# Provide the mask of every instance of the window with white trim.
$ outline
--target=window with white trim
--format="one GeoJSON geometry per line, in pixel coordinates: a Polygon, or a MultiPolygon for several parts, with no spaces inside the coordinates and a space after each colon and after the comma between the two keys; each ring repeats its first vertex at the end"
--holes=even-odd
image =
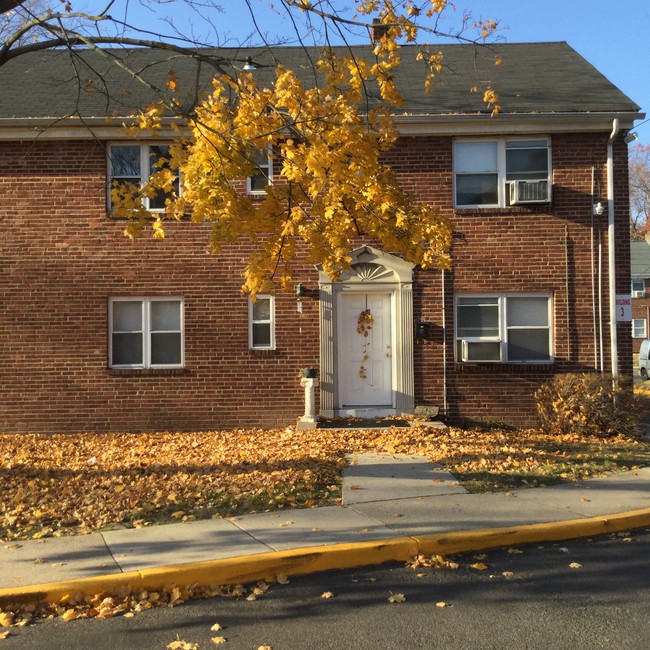
{"type": "Polygon", "coordinates": [[[457,361],[471,363],[548,363],[552,362],[551,299],[549,295],[521,294],[504,295],[492,294],[478,295],[477,294],[456,297],[456,349],[457,361]]]}
{"type": "Polygon", "coordinates": [[[272,184],[273,176],[273,161],[270,146],[268,149],[260,150],[255,153],[254,158],[254,162],[257,168],[257,172],[253,175],[247,178],[247,185],[246,189],[248,194],[263,194],[267,191],[267,187],[272,184]]]}
{"type": "MultiPolygon", "coordinates": [[[[140,188],[149,178],[155,172],[169,167],[170,144],[161,143],[149,144],[115,143],[109,145],[108,152],[109,181],[108,186],[108,202],[111,206],[111,190],[117,186],[133,185],[140,188]]],[[[166,201],[171,194],[162,190],[158,190],[153,197],[145,197],[143,200],[145,208],[153,212],[160,212],[164,210],[166,201]]],[[[174,190],[178,195],[179,189],[179,181],[178,176],[174,182],[174,190]]]]}
{"type": "Polygon", "coordinates": [[[112,298],[109,302],[109,368],[183,368],[184,336],[183,300],[178,298],[112,298]]]}
{"type": "Polygon", "coordinates": [[[275,312],[274,297],[270,295],[257,295],[255,302],[249,297],[249,345],[251,349],[275,349],[275,312]]]}
{"type": "Polygon", "coordinates": [[[512,205],[549,202],[551,194],[551,165],[550,144],[547,138],[530,139],[498,138],[499,139],[455,140],[454,145],[454,206],[459,207],[506,207],[512,205]]]}
{"type": "Polygon", "coordinates": [[[643,298],[645,295],[645,279],[633,279],[631,289],[632,298],[643,298]]]}
{"type": "Polygon", "coordinates": [[[647,334],[647,326],[646,319],[642,318],[632,319],[632,334],[633,338],[638,338],[645,339],[647,334]]]}

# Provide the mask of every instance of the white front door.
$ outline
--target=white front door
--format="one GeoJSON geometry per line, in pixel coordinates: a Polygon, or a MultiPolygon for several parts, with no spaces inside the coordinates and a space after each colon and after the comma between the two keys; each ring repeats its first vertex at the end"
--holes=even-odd
{"type": "Polygon", "coordinates": [[[338,351],[339,408],[351,410],[367,407],[381,407],[389,409],[394,407],[392,384],[391,297],[391,293],[355,292],[344,292],[339,293],[338,351]]]}

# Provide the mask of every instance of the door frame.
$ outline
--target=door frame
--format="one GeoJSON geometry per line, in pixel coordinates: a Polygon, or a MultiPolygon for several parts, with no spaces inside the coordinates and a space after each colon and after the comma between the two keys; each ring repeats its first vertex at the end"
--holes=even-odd
{"type": "MultiPolygon", "coordinates": [[[[382,292],[391,294],[391,336],[393,341],[392,406],[375,415],[410,414],[414,413],[414,380],[413,343],[414,333],[412,288],[414,264],[369,246],[364,246],[351,253],[351,268],[334,281],[319,266],[320,322],[320,416],[330,418],[346,415],[339,403],[338,360],[338,315],[339,295],[343,292],[382,292]]],[[[358,409],[359,415],[370,417],[373,410],[371,406],[368,410],[358,409]]]]}

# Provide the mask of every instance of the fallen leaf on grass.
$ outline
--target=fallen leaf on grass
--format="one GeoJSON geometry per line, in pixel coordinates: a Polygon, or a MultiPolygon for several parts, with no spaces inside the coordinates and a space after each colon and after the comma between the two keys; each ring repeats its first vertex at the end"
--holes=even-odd
{"type": "Polygon", "coordinates": [[[508,578],[512,578],[514,574],[510,571],[503,571],[502,574],[503,577],[508,578]]]}
{"type": "Polygon", "coordinates": [[[451,605],[444,601],[440,601],[436,603],[436,607],[443,608],[447,607],[451,607],[451,605]]]}
{"type": "Polygon", "coordinates": [[[272,647],[267,645],[263,645],[258,647],[258,650],[272,650],[272,647]]]}
{"type": "Polygon", "coordinates": [[[392,594],[392,592],[389,598],[388,597],[388,602],[393,603],[400,603],[405,602],[406,598],[404,594],[400,593],[392,594]]]}
{"type": "Polygon", "coordinates": [[[226,638],[222,636],[218,636],[216,637],[212,637],[210,641],[214,644],[223,644],[227,642],[226,638]]]}
{"type": "Polygon", "coordinates": [[[329,599],[334,598],[334,594],[330,591],[326,591],[328,592],[324,592],[321,596],[321,598],[325,599],[329,599]]]}
{"type": "Polygon", "coordinates": [[[0,434],[7,472],[0,477],[0,492],[3,496],[3,543],[44,536],[59,536],[93,532],[113,522],[129,527],[177,521],[194,517],[230,517],[256,510],[273,510],[314,505],[332,505],[341,496],[340,476],[346,454],[385,452],[425,455],[429,461],[444,462],[460,476],[469,477],[479,468],[488,478],[477,486],[482,489],[498,486],[509,490],[505,480],[518,465],[525,471],[556,479],[561,471],[570,480],[584,479],[602,473],[601,465],[587,460],[594,457],[611,459],[613,468],[627,468],[631,458],[636,465],[650,456],[646,444],[622,438],[605,443],[573,434],[551,436],[535,430],[508,432],[453,429],[444,432],[423,426],[415,437],[409,429],[363,431],[363,435],[346,430],[297,431],[240,429],[193,433],[24,435],[0,434]],[[75,527],[62,529],[52,522],[75,522],[75,527]],[[60,472],[66,473],[66,482],[60,482],[60,472]]]}
{"type": "Polygon", "coordinates": [[[569,564],[569,567],[573,569],[578,569],[583,568],[583,565],[577,562],[573,562],[569,564]]]}
{"type": "Polygon", "coordinates": [[[289,583],[290,582],[288,578],[285,574],[281,574],[277,575],[276,580],[278,584],[285,585],[289,583]]]}
{"type": "Polygon", "coordinates": [[[209,629],[212,631],[219,631],[225,629],[225,628],[218,623],[216,623],[209,629]]]}
{"type": "Polygon", "coordinates": [[[11,631],[7,630],[0,633],[0,639],[6,639],[9,635],[10,637],[10,632],[11,631]]]}
{"type": "Polygon", "coordinates": [[[474,569],[479,571],[483,571],[487,569],[487,565],[482,562],[476,562],[478,563],[471,564],[470,567],[474,569]]]}
{"type": "Polygon", "coordinates": [[[14,618],[13,614],[9,612],[5,613],[6,612],[0,612],[0,627],[8,627],[12,625],[14,618]]]}
{"type": "Polygon", "coordinates": [[[523,554],[523,551],[520,550],[515,548],[510,548],[506,551],[510,554],[523,554]]]}

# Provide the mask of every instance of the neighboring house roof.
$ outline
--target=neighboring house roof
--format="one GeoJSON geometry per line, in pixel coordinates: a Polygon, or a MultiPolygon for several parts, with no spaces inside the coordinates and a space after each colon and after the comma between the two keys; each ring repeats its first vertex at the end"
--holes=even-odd
{"type": "Polygon", "coordinates": [[[631,277],[634,279],[650,279],[650,243],[643,241],[635,241],[631,243],[631,277]]]}
{"type": "MultiPolygon", "coordinates": [[[[251,48],[199,50],[206,60],[201,63],[174,53],[144,49],[112,49],[99,52],[82,49],[75,58],[66,50],[46,51],[19,56],[0,68],[0,120],[68,117],[98,118],[114,115],[127,116],[135,109],[156,99],[156,93],[110,62],[111,57],[123,58],[156,88],[164,90],[172,72],[178,77],[182,100],[191,103],[197,99],[195,79],[201,92],[209,88],[209,80],[216,71],[207,61],[213,54],[235,63],[225,65],[231,71],[241,68],[248,56],[258,66],[254,74],[261,84],[272,80],[274,64],[279,61],[302,77],[307,84],[315,81],[310,59],[315,60],[320,50],[316,48],[281,47],[270,50],[251,48]]],[[[402,64],[396,75],[399,87],[405,98],[405,104],[399,114],[414,116],[485,115],[491,112],[482,101],[482,90],[488,82],[498,94],[503,116],[570,114],[626,114],[638,118],[639,107],[565,42],[523,44],[499,44],[482,47],[471,45],[430,45],[431,52],[442,51],[444,69],[437,77],[436,86],[431,94],[424,91],[425,65],[415,60],[416,46],[402,46],[402,64]],[[494,62],[497,56],[503,61],[498,67],[494,62]],[[476,85],[479,92],[469,92],[476,85]]],[[[372,45],[336,49],[360,56],[372,56],[372,45]]]]}

